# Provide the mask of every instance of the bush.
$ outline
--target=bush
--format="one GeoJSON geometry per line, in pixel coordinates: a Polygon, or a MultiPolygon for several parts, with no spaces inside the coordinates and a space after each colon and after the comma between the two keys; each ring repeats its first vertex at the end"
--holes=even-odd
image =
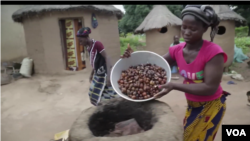
{"type": "MultiPolygon", "coordinates": [[[[238,48],[242,48],[243,53],[246,54],[250,52],[250,37],[235,37],[235,44],[238,48]]],[[[181,39],[179,40],[184,42],[184,39],[183,38],[179,38],[181,39]]]]}
{"type": "Polygon", "coordinates": [[[235,36],[238,37],[246,37],[248,34],[248,30],[249,30],[248,26],[243,26],[235,28],[235,36]]]}
{"type": "Polygon", "coordinates": [[[180,41],[185,42],[183,38],[180,38],[180,41]]]}
{"type": "Polygon", "coordinates": [[[125,34],[124,33],[120,33],[119,36],[120,37],[125,37],[125,34]]]}
{"type": "Polygon", "coordinates": [[[135,51],[136,51],[136,47],[141,46],[146,46],[145,40],[145,36],[141,35],[133,35],[132,33],[128,33],[127,35],[126,33],[126,37],[121,37],[120,35],[120,45],[121,53],[122,55],[127,48],[128,44],[130,44],[130,47],[135,51]]]}
{"type": "Polygon", "coordinates": [[[242,48],[243,53],[245,54],[249,53],[250,49],[250,37],[244,37],[240,38],[236,37],[235,39],[235,43],[236,47],[241,48],[242,48]]]}

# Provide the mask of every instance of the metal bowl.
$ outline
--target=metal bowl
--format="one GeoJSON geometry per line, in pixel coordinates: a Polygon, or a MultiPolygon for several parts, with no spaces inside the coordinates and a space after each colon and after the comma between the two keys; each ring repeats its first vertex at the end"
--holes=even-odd
{"type": "Polygon", "coordinates": [[[122,93],[119,87],[118,81],[120,77],[123,70],[127,70],[129,67],[141,64],[145,64],[147,63],[154,64],[158,66],[163,68],[166,71],[167,81],[166,83],[170,82],[171,78],[171,70],[169,65],[167,61],[161,56],[153,52],[147,51],[135,51],[137,52],[133,52],[129,58],[120,59],[116,62],[111,71],[111,84],[116,93],[125,99],[136,102],[143,102],[147,101],[152,100],[155,98],[153,97],[147,99],[137,100],[133,99],[122,93]]]}

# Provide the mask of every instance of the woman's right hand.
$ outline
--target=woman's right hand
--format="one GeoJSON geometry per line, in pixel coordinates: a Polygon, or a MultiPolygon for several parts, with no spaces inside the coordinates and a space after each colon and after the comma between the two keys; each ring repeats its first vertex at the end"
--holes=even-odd
{"type": "Polygon", "coordinates": [[[89,78],[89,82],[91,83],[93,79],[93,75],[91,74],[89,78]]]}
{"type": "Polygon", "coordinates": [[[133,51],[129,44],[128,45],[128,46],[124,53],[121,57],[122,58],[129,58],[131,54],[133,51]]]}

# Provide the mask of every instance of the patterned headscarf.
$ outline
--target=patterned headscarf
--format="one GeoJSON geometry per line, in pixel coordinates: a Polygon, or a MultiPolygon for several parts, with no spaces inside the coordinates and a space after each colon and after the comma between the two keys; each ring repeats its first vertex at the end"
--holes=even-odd
{"type": "Polygon", "coordinates": [[[211,40],[212,43],[215,36],[218,31],[218,26],[220,22],[220,19],[215,12],[212,7],[205,5],[187,5],[183,10],[181,14],[181,16],[182,20],[184,16],[187,15],[192,15],[199,19],[206,24],[206,25],[211,27],[212,29],[210,34],[211,40]]]}
{"type": "Polygon", "coordinates": [[[77,33],[77,37],[85,37],[91,33],[91,29],[88,27],[84,27],[80,29],[79,29],[77,33]]]}

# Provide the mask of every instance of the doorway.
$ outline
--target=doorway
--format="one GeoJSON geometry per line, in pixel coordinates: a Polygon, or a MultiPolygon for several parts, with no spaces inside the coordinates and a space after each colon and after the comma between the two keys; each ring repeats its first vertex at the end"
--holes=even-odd
{"type": "Polygon", "coordinates": [[[76,35],[77,35],[77,31],[81,28],[82,28],[82,23],[83,25],[82,19],[78,18],[74,18],[76,19],[61,19],[59,20],[60,32],[61,32],[62,48],[63,56],[65,69],[68,70],[73,71],[77,71],[82,70],[86,68],[86,51],[82,45],[80,45],[79,41],[76,35]]]}

